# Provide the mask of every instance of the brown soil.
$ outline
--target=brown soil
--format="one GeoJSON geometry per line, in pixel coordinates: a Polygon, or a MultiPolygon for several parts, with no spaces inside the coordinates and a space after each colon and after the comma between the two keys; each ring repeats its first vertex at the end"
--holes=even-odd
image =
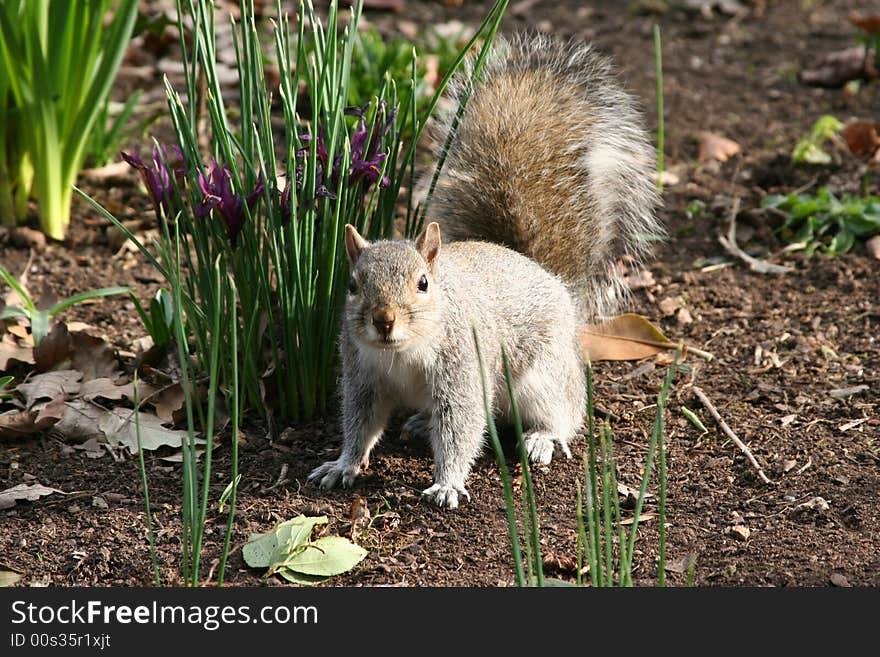
{"type": "MultiPolygon", "coordinates": [[[[633,294],[633,309],[659,323],[668,335],[712,352],[714,360],[688,357],[691,372],[676,380],[668,407],[668,578],[676,586],[686,581],[679,565],[694,555],[696,585],[880,585],[880,476],[878,394],[880,387],[880,278],[877,261],[860,245],[843,258],[783,256],[796,271],[781,277],[752,273],[741,261],[706,270],[704,265],[726,260],[716,237],[726,229],[733,197],[743,199],[739,223],[753,228],[752,244],[779,247],[764,215],[752,211],[766,191],[826,184],[835,191],[857,191],[862,176],[852,160],[812,170],[789,166],[788,155],[797,138],[823,113],[876,119],[880,86],[868,84],[851,100],[838,91],[809,89],[797,84],[795,73],[817,55],[852,45],[854,30],[844,18],[859,2],[767,2],[766,13],[735,18],[671,12],[660,18],[664,39],[667,164],[682,180],[666,190],[662,215],[672,235],[650,267],[656,283],[633,294]],[[723,164],[699,164],[693,132],[707,129],[740,142],[744,153],[723,164]],[[763,484],[752,466],[692,395],[691,383],[703,388],[727,423],[748,444],[774,485],[763,484]],[[662,315],[659,302],[679,295],[693,319],[689,324],[662,315]],[[703,436],[680,412],[685,406],[699,414],[710,431],[703,436]],[[866,384],[869,390],[842,400],[829,395],[829,390],[866,384]],[[698,199],[706,209],[692,219],[684,212],[698,199]]],[[[326,420],[296,426],[281,440],[270,441],[262,424],[245,425],[241,459],[242,482],[228,580],[231,585],[260,585],[261,573],[243,565],[240,547],[247,538],[299,513],[327,513],[330,533],[351,533],[350,506],[363,497],[373,522],[359,522],[353,536],[371,551],[363,564],[327,585],[506,586],[513,582],[499,472],[488,449],[468,480],[472,501],[456,511],[438,510],[418,498],[431,481],[430,448],[391,429],[355,490],[322,494],[304,483],[308,471],[336,453],[340,438],[334,412],[326,420]]],[[[34,481],[68,492],[0,511],[0,564],[24,572],[22,584],[148,586],[152,579],[137,459],[90,459],[50,434],[0,445],[0,489],[34,481]]],[[[76,201],[70,238],[35,255],[29,274],[29,285],[60,296],[111,284],[131,284],[144,299],[158,287],[158,276],[132,254],[117,255],[106,222],[84,203],[76,201]]],[[[594,2],[590,11],[574,1],[539,3],[504,22],[507,31],[536,27],[589,40],[614,57],[628,85],[649,105],[654,104],[652,17],[633,16],[622,2],[594,2]]],[[[612,418],[620,481],[633,486],[639,481],[663,367],[630,363],[596,363],[597,399],[612,418]]],[[[575,458],[534,469],[543,552],[566,559],[576,551],[575,497],[586,439],[574,444],[575,458]]],[[[163,583],[180,583],[180,467],[147,455],[147,467],[163,583]]],[[[129,301],[115,298],[73,309],[64,318],[99,326],[118,349],[128,352],[143,330],[129,301]]],[[[403,14],[367,13],[379,27],[392,31],[401,19],[424,23],[482,18],[486,5],[474,2],[458,8],[410,0],[403,14]]],[[[82,184],[121,217],[153,216],[131,176],[122,182],[82,184]]],[[[636,544],[636,582],[647,585],[656,580],[657,518],[642,522],[636,544]]],[[[207,529],[203,579],[210,580],[223,535],[225,516],[213,515],[207,529]]],[[[19,273],[29,253],[0,232],[0,261],[19,273]]],[[[230,472],[228,439],[214,457],[214,498],[219,496],[230,472]]],[[[648,501],[645,512],[656,513],[656,497],[648,501]]],[[[650,126],[656,124],[652,107],[645,107],[650,126]]]]}

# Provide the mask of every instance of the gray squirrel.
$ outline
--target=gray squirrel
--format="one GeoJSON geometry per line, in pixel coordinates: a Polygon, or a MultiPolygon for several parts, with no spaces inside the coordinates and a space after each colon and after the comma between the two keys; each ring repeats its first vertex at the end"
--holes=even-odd
{"type": "MultiPolygon", "coordinates": [[[[639,261],[663,232],[653,212],[657,202],[653,154],[633,98],[618,86],[608,62],[589,47],[541,36],[497,40],[460,120],[436,189],[430,221],[416,240],[366,242],[350,224],[344,230],[351,275],[340,340],[343,445],[341,456],[314,469],[308,479],[323,488],[353,485],[396,408],[416,410],[402,430],[428,439],[434,451],[434,482],[422,495],[440,506],[454,508],[469,495],[465,486],[472,464],[483,448],[486,423],[478,363],[471,327],[477,328],[493,414],[507,418],[510,406],[501,360],[502,345],[509,359],[530,461],[549,464],[556,449],[570,457],[568,443],[580,429],[585,415],[585,374],[577,337],[586,323],[613,313],[625,291],[615,261],[627,255],[639,261]]],[[[471,73],[467,69],[450,85],[454,102],[468,89],[471,73]]],[[[447,117],[441,131],[448,134],[452,117],[447,117]]]]}

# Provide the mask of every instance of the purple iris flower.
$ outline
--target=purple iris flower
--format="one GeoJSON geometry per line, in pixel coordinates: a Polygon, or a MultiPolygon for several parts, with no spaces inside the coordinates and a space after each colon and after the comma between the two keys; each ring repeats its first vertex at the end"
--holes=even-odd
{"type": "MultiPolygon", "coordinates": [[[[396,113],[396,107],[387,113],[383,126],[378,117],[371,136],[366,127],[365,114],[369,104],[359,111],[359,120],[357,129],[351,139],[351,160],[349,178],[353,182],[363,179],[368,186],[378,181],[380,188],[385,188],[391,183],[386,175],[381,177],[381,162],[386,159],[388,154],[378,152],[381,138],[386,135],[390,129],[396,113]],[[366,147],[369,142],[369,148],[366,147]]],[[[384,118],[387,110],[386,101],[380,101],[378,110],[384,118]]]]}
{"type": "Polygon", "coordinates": [[[214,210],[219,213],[225,224],[227,235],[233,248],[237,245],[238,237],[246,221],[247,215],[244,208],[246,203],[249,212],[253,211],[257,201],[264,190],[263,173],[259,174],[256,184],[250,194],[243,198],[241,194],[233,189],[233,175],[227,164],[221,164],[213,159],[207,176],[199,171],[199,185],[204,196],[200,204],[193,209],[196,216],[202,218],[206,217],[214,210]]]}
{"type": "Polygon", "coordinates": [[[161,220],[166,220],[172,215],[172,203],[174,195],[173,175],[181,185],[184,176],[183,157],[179,147],[175,144],[171,145],[170,149],[177,166],[172,166],[172,159],[164,146],[155,144],[152,151],[152,157],[150,161],[145,163],[133,149],[130,153],[119,152],[124,161],[137,170],[145,186],[154,206],[157,217],[161,220]]]}
{"type": "MultiPolygon", "coordinates": [[[[350,186],[362,181],[365,188],[374,183],[378,183],[381,188],[385,188],[390,184],[389,177],[381,175],[382,162],[387,158],[388,153],[379,153],[381,138],[386,135],[390,129],[397,111],[396,107],[388,111],[386,101],[380,101],[379,110],[382,120],[378,116],[371,135],[366,125],[366,116],[370,102],[359,108],[353,107],[345,110],[345,114],[358,117],[358,123],[349,143],[350,161],[348,174],[350,186]]],[[[334,190],[338,188],[342,155],[338,153],[331,164],[326,146],[323,130],[319,130],[315,138],[315,150],[317,158],[316,171],[315,194],[316,198],[327,197],[335,200],[336,196],[327,186],[328,182],[334,190]]],[[[296,182],[298,190],[302,188],[302,162],[307,156],[308,150],[304,148],[295,153],[300,162],[296,168],[296,182]]],[[[312,135],[301,135],[300,140],[307,143],[312,140],[312,135]]]]}

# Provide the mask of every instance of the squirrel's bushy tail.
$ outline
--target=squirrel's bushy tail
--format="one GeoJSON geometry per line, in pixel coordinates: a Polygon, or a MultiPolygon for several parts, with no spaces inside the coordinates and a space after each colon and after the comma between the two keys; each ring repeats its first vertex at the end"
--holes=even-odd
{"type": "MultiPolygon", "coordinates": [[[[663,231],[653,212],[659,200],[655,184],[654,155],[633,98],[618,86],[608,61],[586,46],[539,36],[496,41],[463,114],[436,189],[430,213],[450,239],[480,239],[504,244],[527,255],[561,277],[579,300],[588,320],[611,314],[625,291],[615,261],[627,255],[640,262],[663,231]]],[[[469,70],[451,84],[453,100],[458,101],[468,88],[469,70]]],[[[446,117],[440,140],[447,135],[453,116],[446,117]]]]}

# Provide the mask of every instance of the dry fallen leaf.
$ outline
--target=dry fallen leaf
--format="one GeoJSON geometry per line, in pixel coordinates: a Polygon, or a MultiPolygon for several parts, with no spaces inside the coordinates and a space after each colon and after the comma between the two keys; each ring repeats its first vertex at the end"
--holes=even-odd
{"type": "Polygon", "coordinates": [[[349,518],[352,522],[353,526],[358,520],[369,520],[371,514],[366,499],[362,496],[356,495],[351,503],[349,511],[349,518]]]}
{"type": "Polygon", "coordinates": [[[35,375],[26,382],[20,384],[14,389],[24,397],[26,408],[30,409],[38,400],[64,399],[75,396],[79,393],[81,386],[79,382],[82,378],[82,373],[75,370],[59,370],[35,375]]]}
{"type": "Polygon", "coordinates": [[[21,340],[10,333],[5,333],[0,340],[0,372],[7,372],[15,362],[30,365],[34,364],[33,348],[27,345],[23,345],[21,340]]]}
{"type": "Polygon", "coordinates": [[[870,34],[880,34],[880,15],[873,15],[863,16],[856,14],[852,14],[848,17],[848,21],[855,26],[870,34]]]}
{"type": "MultiPolygon", "coordinates": [[[[79,393],[84,400],[91,401],[98,398],[115,401],[126,399],[133,402],[135,389],[134,382],[129,382],[121,385],[109,378],[103,377],[84,382],[79,393]]],[[[138,397],[139,403],[143,403],[151,397],[158,389],[141,380],[137,386],[138,397]]]]}
{"type": "Polygon", "coordinates": [[[729,534],[737,540],[745,542],[750,538],[751,532],[749,528],[743,525],[735,525],[729,528],[729,534]]]}
{"type": "Polygon", "coordinates": [[[58,323],[33,351],[37,371],[42,372],[61,369],[73,369],[82,372],[84,382],[94,379],[111,377],[118,374],[118,364],[113,347],[105,339],[91,335],[84,330],[69,330],[67,325],[58,323]]]}
{"type": "Polygon", "coordinates": [[[880,123],[869,121],[852,120],[846,123],[841,132],[842,137],[846,143],[850,151],[856,156],[865,159],[869,159],[875,156],[880,146],[880,136],[878,136],[878,128],[880,128],[880,123]]]}
{"type": "Polygon", "coordinates": [[[649,357],[668,349],[675,349],[677,345],[673,343],[645,318],[637,314],[627,313],[600,324],[588,326],[581,330],[579,337],[582,352],[592,361],[609,360],[638,360],[649,357]]]}
{"type": "Polygon", "coordinates": [[[727,160],[732,156],[741,152],[741,147],[738,143],[719,135],[706,131],[701,131],[696,134],[699,141],[699,151],[698,158],[699,162],[703,163],[715,160],[716,161],[723,162],[727,160]]]}
{"type": "Polygon", "coordinates": [[[63,414],[58,407],[51,403],[39,410],[35,409],[24,411],[11,411],[0,415],[0,439],[17,439],[47,430],[57,423],[61,419],[63,414]]]}
{"type": "Polygon", "coordinates": [[[16,502],[20,500],[33,501],[45,496],[55,493],[65,494],[60,490],[47,487],[40,484],[21,484],[0,492],[0,509],[6,509],[15,506],[16,502]]]}
{"type": "MultiPolygon", "coordinates": [[[[98,421],[98,427],[106,436],[109,444],[126,446],[132,454],[138,453],[138,446],[134,411],[130,409],[116,408],[103,414],[98,421]]],[[[164,446],[180,448],[183,440],[187,439],[187,431],[168,429],[162,425],[162,421],[157,416],[139,411],[137,418],[140,426],[141,443],[144,450],[154,450],[164,446]]],[[[205,439],[196,438],[196,444],[204,444],[205,439]]]]}
{"type": "Polygon", "coordinates": [[[151,396],[150,401],[155,408],[157,416],[164,422],[169,423],[177,423],[185,419],[185,395],[182,387],[180,383],[176,383],[167,386],[151,396]]]}
{"type": "Polygon", "coordinates": [[[68,440],[85,441],[96,439],[106,443],[105,437],[98,424],[100,419],[109,411],[85,401],[81,397],[63,402],[61,419],[53,428],[53,432],[68,440]]]}

